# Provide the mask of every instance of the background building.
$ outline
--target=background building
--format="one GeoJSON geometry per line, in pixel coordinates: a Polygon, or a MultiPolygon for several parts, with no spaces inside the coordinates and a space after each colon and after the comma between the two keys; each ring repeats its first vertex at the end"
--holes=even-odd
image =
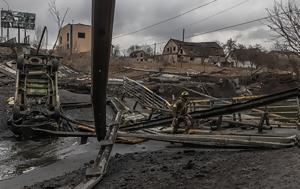
{"type": "Polygon", "coordinates": [[[69,54],[90,52],[91,50],[91,29],[92,29],[90,25],[86,25],[82,24],[78,23],[80,24],[69,24],[64,26],[61,30],[59,35],[58,50],[65,52],[69,54]]]}
{"type": "Polygon", "coordinates": [[[170,63],[185,62],[206,63],[212,63],[216,64],[222,57],[224,60],[224,52],[222,47],[215,42],[202,42],[198,43],[190,42],[185,42],[173,39],[170,39],[169,41],[164,48],[163,52],[163,56],[166,60],[166,61],[170,63]]]}

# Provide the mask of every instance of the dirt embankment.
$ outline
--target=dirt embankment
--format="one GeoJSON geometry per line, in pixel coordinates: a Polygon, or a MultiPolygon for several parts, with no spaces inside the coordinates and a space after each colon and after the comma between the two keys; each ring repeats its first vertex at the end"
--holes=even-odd
{"type": "Polygon", "coordinates": [[[297,168],[300,164],[299,156],[300,152],[298,148],[269,151],[198,151],[188,150],[178,151],[174,150],[168,151],[161,151],[149,153],[134,154],[130,154],[122,156],[116,156],[110,163],[107,176],[97,188],[122,188],[139,189],[143,188],[148,189],[157,188],[155,189],[172,188],[205,188],[209,189],[214,188],[271,188],[275,189],[292,188],[299,188],[300,182],[298,178],[300,174],[300,169],[297,168]]]}

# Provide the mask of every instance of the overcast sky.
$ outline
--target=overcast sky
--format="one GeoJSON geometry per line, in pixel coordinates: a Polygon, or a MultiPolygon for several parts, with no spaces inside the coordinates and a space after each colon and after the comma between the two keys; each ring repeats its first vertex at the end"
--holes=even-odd
{"type": "MultiPolygon", "coordinates": [[[[186,28],[186,37],[191,36],[235,24],[263,17],[267,15],[266,8],[272,8],[274,0],[218,0],[218,1],[169,22],[139,33],[113,40],[114,45],[120,45],[121,49],[127,48],[132,44],[136,44],[140,45],[166,41],[171,38],[182,39],[182,28],[186,28]],[[223,13],[218,13],[233,6],[237,6],[223,13]]],[[[143,27],[174,16],[211,1],[213,0],[117,0],[114,30],[114,36],[134,31],[143,27]]],[[[265,26],[266,22],[258,22],[241,26],[227,30],[185,39],[189,41],[199,42],[204,41],[217,41],[224,42],[228,39],[231,38],[247,45],[259,43],[268,48],[272,45],[271,34],[268,28],[265,26]]],[[[50,42],[53,42],[56,35],[57,30],[54,20],[48,12],[48,7],[47,0],[7,0],[11,10],[30,12],[37,14],[37,25],[42,26],[47,25],[50,35],[50,42]]],[[[70,11],[66,19],[66,23],[78,23],[91,24],[91,0],[57,0],[57,6],[62,12],[70,7],[70,11]]],[[[7,5],[1,0],[0,1],[0,6],[7,10],[7,5]]],[[[159,51],[163,46],[158,46],[159,51]]]]}

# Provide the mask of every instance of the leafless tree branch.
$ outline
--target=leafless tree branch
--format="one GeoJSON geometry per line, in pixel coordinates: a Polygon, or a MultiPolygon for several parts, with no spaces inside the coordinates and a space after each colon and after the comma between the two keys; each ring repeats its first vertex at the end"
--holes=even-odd
{"type": "Polygon", "coordinates": [[[66,17],[70,10],[70,8],[68,8],[65,10],[63,15],[61,15],[61,12],[57,9],[56,0],[50,0],[48,3],[49,8],[49,12],[52,16],[56,23],[58,28],[58,32],[56,40],[53,47],[53,52],[57,44],[59,37],[61,29],[63,26],[65,22],[66,17]]]}
{"type": "Polygon", "coordinates": [[[275,0],[273,9],[267,9],[268,14],[270,15],[269,22],[268,26],[273,32],[277,34],[277,37],[280,37],[284,39],[284,43],[285,43],[289,44],[289,48],[300,56],[300,10],[297,6],[294,0],[288,0],[288,2],[286,6],[282,1],[276,1],[275,0]]]}
{"type": "MultiPolygon", "coordinates": [[[[295,2],[295,0],[288,0],[286,5],[281,1],[275,1],[273,9],[266,9],[270,17],[268,21],[269,22],[268,26],[277,36],[279,38],[283,39],[283,44],[287,44],[289,50],[300,56],[300,9],[295,2]]],[[[288,53],[287,55],[291,66],[297,77],[298,80],[300,76],[298,67],[294,57],[292,53],[288,53]]],[[[276,44],[279,46],[281,44],[276,44]]]]}

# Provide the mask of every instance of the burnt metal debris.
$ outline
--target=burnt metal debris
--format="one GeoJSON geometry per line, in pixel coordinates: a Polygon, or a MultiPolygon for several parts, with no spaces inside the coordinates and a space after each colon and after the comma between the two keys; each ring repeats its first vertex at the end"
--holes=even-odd
{"type": "Polygon", "coordinates": [[[14,105],[12,113],[12,117],[9,121],[9,125],[11,125],[11,130],[17,135],[21,137],[29,138],[33,137],[31,128],[36,127],[34,128],[42,127],[54,130],[58,127],[57,123],[60,116],[60,102],[58,92],[58,84],[57,73],[59,64],[59,60],[56,58],[50,57],[43,55],[26,55],[23,57],[18,57],[16,65],[17,65],[15,94],[14,105]],[[32,123],[38,121],[38,124],[32,123]]]}
{"type": "MultiPolygon", "coordinates": [[[[298,88],[290,90],[281,92],[275,94],[269,95],[251,100],[245,102],[222,106],[200,111],[191,112],[191,116],[195,119],[203,119],[216,116],[221,116],[223,115],[237,113],[246,110],[271,104],[280,101],[288,99],[295,97],[298,97],[300,93],[298,88]]],[[[172,121],[172,117],[171,116],[167,117],[159,118],[130,125],[126,125],[122,126],[123,129],[129,131],[139,130],[142,128],[150,128],[161,125],[170,124],[172,121]]]]}

